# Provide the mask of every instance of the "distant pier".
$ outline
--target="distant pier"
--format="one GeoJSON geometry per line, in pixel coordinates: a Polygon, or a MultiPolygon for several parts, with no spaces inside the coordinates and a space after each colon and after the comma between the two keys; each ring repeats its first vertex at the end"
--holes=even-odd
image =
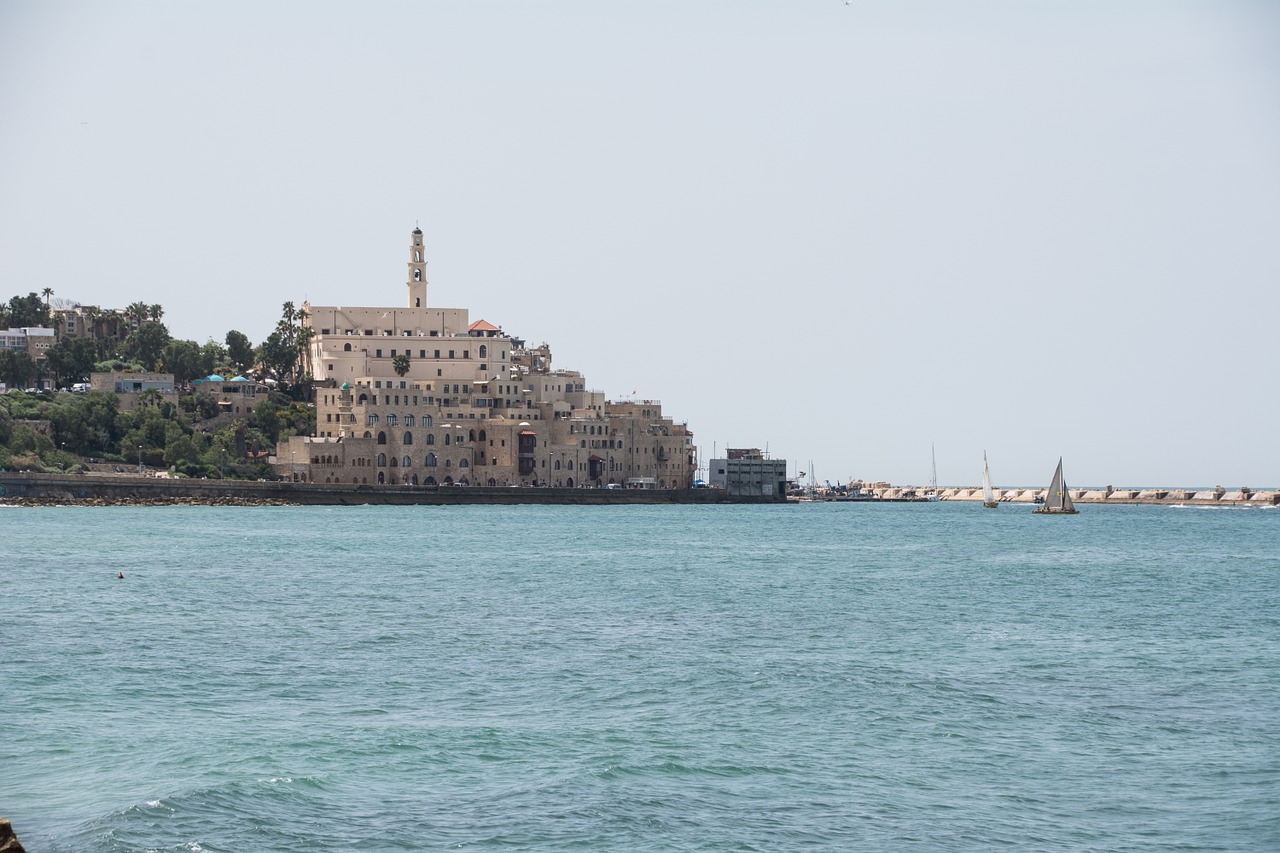
{"type": "MultiPolygon", "coordinates": [[[[1134,504],[1224,506],[1280,506],[1280,490],[1257,490],[1244,487],[1229,489],[1221,486],[1202,490],[1178,489],[1129,489],[1106,486],[1101,488],[1069,489],[1070,495],[1074,503],[1093,504],[1134,504]]],[[[928,489],[920,486],[894,487],[879,483],[861,490],[879,500],[922,501],[928,489]]],[[[1043,499],[1047,490],[1043,487],[993,489],[997,503],[1034,504],[1037,497],[1043,499]]],[[[983,501],[982,487],[938,488],[938,499],[942,501],[983,501]]]]}

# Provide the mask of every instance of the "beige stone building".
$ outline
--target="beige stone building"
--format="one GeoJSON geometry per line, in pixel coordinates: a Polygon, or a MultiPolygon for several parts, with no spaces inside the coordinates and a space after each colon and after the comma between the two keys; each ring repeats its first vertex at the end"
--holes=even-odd
{"type": "Polygon", "coordinates": [[[150,402],[166,401],[176,405],[178,401],[178,393],[175,387],[173,373],[122,372],[95,372],[90,374],[89,390],[110,392],[117,396],[120,410],[131,411],[150,402]]]}
{"type": "Polygon", "coordinates": [[[429,307],[422,231],[415,229],[410,236],[406,308],[315,306],[304,304],[305,323],[311,330],[310,369],[316,378],[316,436],[291,438],[277,447],[277,468],[289,478],[321,483],[652,488],[686,488],[692,485],[697,456],[691,431],[664,415],[659,401],[609,401],[603,392],[589,387],[582,372],[553,368],[550,346],[530,347],[485,320],[471,322],[466,309],[429,307]]]}

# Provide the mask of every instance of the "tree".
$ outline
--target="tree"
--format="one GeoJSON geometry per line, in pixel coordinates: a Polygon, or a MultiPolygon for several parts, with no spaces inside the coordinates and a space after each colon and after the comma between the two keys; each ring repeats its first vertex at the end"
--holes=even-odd
{"type": "Polygon", "coordinates": [[[47,286],[42,290],[42,294],[45,298],[46,309],[49,307],[50,299],[54,292],[52,288],[47,286]]]}
{"type": "Polygon", "coordinates": [[[129,348],[134,356],[140,361],[149,372],[154,372],[158,370],[165,349],[171,339],[167,328],[159,322],[144,323],[128,340],[129,348]]]}
{"type": "Polygon", "coordinates": [[[410,358],[407,352],[393,356],[392,363],[393,368],[399,377],[404,377],[408,372],[410,368],[410,358]]]}
{"type": "Polygon", "coordinates": [[[64,337],[45,352],[45,357],[59,387],[66,387],[72,384],[85,381],[93,368],[97,355],[95,343],[90,338],[74,338],[64,337]]]}
{"type": "Polygon", "coordinates": [[[30,381],[36,374],[36,366],[34,361],[28,353],[5,350],[0,352],[0,378],[11,388],[26,388],[30,381]]]}
{"type": "Polygon", "coordinates": [[[279,417],[277,404],[268,398],[263,398],[254,407],[254,419],[256,427],[263,435],[270,446],[274,446],[278,439],[282,424],[279,417]]]}
{"type": "Polygon", "coordinates": [[[244,334],[236,330],[231,330],[226,333],[225,340],[228,358],[240,373],[244,373],[252,367],[254,362],[254,350],[249,338],[244,334]]]}
{"type": "Polygon", "coordinates": [[[41,327],[50,327],[49,309],[37,293],[31,292],[26,296],[16,296],[9,298],[8,311],[8,328],[41,327]]]}
{"type": "Polygon", "coordinates": [[[225,348],[213,340],[209,340],[201,347],[200,376],[207,376],[216,372],[227,364],[227,352],[225,348]]]}
{"type": "Polygon", "coordinates": [[[140,301],[129,304],[126,310],[126,314],[132,320],[134,328],[140,328],[146,320],[149,314],[150,306],[140,301]]]}
{"type": "Polygon", "coordinates": [[[164,350],[162,359],[164,370],[173,374],[175,385],[183,386],[198,378],[203,378],[206,374],[202,372],[202,352],[200,346],[193,341],[176,339],[169,341],[164,350]]]}

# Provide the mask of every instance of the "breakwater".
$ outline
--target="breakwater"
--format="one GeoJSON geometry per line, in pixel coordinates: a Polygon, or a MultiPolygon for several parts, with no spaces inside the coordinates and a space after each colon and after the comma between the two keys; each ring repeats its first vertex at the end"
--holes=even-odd
{"type": "Polygon", "coordinates": [[[471,505],[554,504],[581,505],[723,504],[778,503],[779,497],[731,495],[721,489],[682,489],[672,490],[630,489],[508,488],[440,486],[311,484],[274,481],[203,480],[156,478],[129,475],[0,473],[0,502],[31,504],[171,505],[176,504],[246,505],[259,504],[322,505],[471,505]]]}
{"type": "MultiPolygon", "coordinates": [[[[1075,503],[1092,504],[1172,504],[1231,506],[1280,506],[1280,490],[1257,490],[1246,487],[1227,489],[1220,486],[1210,489],[1115,488],[1111,485],[1099,488],[1069,489],[1071,497],[1075,503]]],[[[863,491],[870,492],[876,499],[905,501],[923,500],[928,488],[877,486],[863,491]]],[[[1037,497],[1043,499],[1047,490],[1042,488],[1010,488],[993,490],[997,503],[1034,504],[1037,497]]],[[[938,499],[946,501],[983,501],[982,487],[938,488],[938,499]]]]}

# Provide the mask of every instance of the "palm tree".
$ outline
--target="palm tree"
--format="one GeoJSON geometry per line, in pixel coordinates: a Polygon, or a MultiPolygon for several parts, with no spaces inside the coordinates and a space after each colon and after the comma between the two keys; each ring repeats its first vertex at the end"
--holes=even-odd
{"type": "Polygon", "coordinates": [[[54,292],[52,288],[46,286],[41,292],[44,297],[46,301],[46,308],[49,308],[50,298],[54,292]]]}
{"type": "Polygon", "coordinates": [[[153,304],[149,306],[148,311],[152,320],[159,322],[164,313],[164,310],[161,304],[153,304]]]}
{"type": "Polygon", "coordinates": [[[141,301],[130,304],[126,310],[127,315],[132,318],[135,328],[140,327],[147,318],[151,307],[141,301]]]}

